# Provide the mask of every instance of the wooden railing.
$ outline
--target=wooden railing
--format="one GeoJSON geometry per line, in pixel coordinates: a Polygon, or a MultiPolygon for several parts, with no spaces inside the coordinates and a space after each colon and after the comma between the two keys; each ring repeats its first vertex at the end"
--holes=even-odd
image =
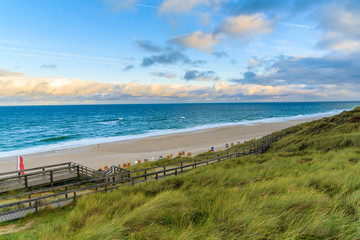
{"type": "Polygon", "coordinates": [[[70,167],[76,167],[80,173],[81,168],[84,174],[90,174],[93,178],[65,185],[29,192],[8,196],[0,197],[0,202],[3,200],[15,199],[14,201],[6,204],[0,205],[0,217],[28,210],[36,211],[48,205],[52,205],[73,200],[80,196],[95,192],[105,192],[111,189],[117,188],[125,184],[132,184],[153,179],[157,180],[168,176],[181,174],[191,169],[225,160],[230,158],[261,153],[267,150],[272,142],[276,141],[282,136],[279,135],[275,136],[266,136],[244,147],[233,148],[228,151],[221,152],[189,160],[169,164],[132,171],[123,171],[110,175],[96,176],[96,170],[88,169],[84,166],[77,165],[74,163],[70,163],[70,167]],[[48,191],[47,195],[35,197],[34,196],[48,191]],[[19,201],[18,198],[27,198],[19,201]]]}
{"type": "Polygon", "coordinates": [[[6,192],[12,190],[30,189],[32,187],[48,185],[53,186],[56,182],[69,180],[83,177],[88,178],[93,178],[97,176],[96,171],[88,167],[71,162],[66,163],[50,165],[34,168],[26,169],[18,171],[13,171],[4,173],[0,173],[0,193],[6,192]]]}

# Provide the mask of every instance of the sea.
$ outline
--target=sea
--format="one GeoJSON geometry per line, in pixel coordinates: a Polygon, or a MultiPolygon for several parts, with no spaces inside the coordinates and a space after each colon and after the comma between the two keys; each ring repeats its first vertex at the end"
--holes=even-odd
{"type": "Polygon", "coordinates": [[[0,107],[0,158],[18,155],[48,151],[55,151],[61,149],[117,141],[133,139],[165,134],[198,130],[216,127],[235,125],[249,125],[261,122],[269,123],[274,122],[283,122],[291,120],[331,116],[360,105],[360,102],[300,102],[298,103],[227,103],[189,104],[130,104],[108,105],[75,105],[53,106],[18,106],[0,107]]]}

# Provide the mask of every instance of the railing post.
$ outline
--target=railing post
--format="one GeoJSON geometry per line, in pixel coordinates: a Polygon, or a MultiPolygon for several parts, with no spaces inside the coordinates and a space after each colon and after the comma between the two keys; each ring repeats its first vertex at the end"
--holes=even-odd
{"type": "Polygon", "coordinates": [[[80,172],[79,165],[76,166],[77,170],[77,174],[79,181],[80,179],[80,172]]]}
{"type": "Polygon", "coordinates": [[[28,176],[27,175],[23,178],[26,178],[24,179],[25,181],[25,188],[28,188],[28,176]]]}
{"type": "Polygon", "coordinates": [[[177,176],[177,167],[175,170],[175,176],[177,176]]]}
{"type": "MultiPolygon", "coordinates": [[[[66,200],[68,198],[68,194],[66,193],[65,196],[66,200]]],[[[67,193],[68,188],[66,186],[65,188],[65,193],[66,191],[67,193]]]]}
{"type": "Polygon", "coordinates": [[[50,171],[50,178],[51,186],[53,186],[53,171],[50,171]]]}

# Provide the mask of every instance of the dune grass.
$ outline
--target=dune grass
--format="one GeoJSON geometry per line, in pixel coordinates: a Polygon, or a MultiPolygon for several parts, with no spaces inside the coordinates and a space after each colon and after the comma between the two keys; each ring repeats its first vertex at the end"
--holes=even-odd
{"type": "MultiPolygon", "coordinates": [[[[133,186],[126,186],[108,193],[97,193],[79,199],[76,204],[60,209],[43,211],[16,222],[20,226],[32,222],[26,230],[0,236],[3,239],[360,239],[360,107],[350,112],[345,112],[337,116],[299,125],[282,131],[288,135],[272,145],[266,153],[231,159],[223,162],[196,169],[175,177],[170,177],[157,181],[151,181],[133,186]]],[[[15,223],[0,224],[0,229],[8,224],[15,223]]]]}

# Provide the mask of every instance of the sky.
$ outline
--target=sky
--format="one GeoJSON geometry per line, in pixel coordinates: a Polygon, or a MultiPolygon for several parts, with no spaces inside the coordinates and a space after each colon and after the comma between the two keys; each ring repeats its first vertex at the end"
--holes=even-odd
{"type": "Polygon", "coordinates": [[[142,103],[245,102],[333,101],[360,101],[360,0],[51,0],[0,0],[0,105],[99,104],[142,103]]]}

